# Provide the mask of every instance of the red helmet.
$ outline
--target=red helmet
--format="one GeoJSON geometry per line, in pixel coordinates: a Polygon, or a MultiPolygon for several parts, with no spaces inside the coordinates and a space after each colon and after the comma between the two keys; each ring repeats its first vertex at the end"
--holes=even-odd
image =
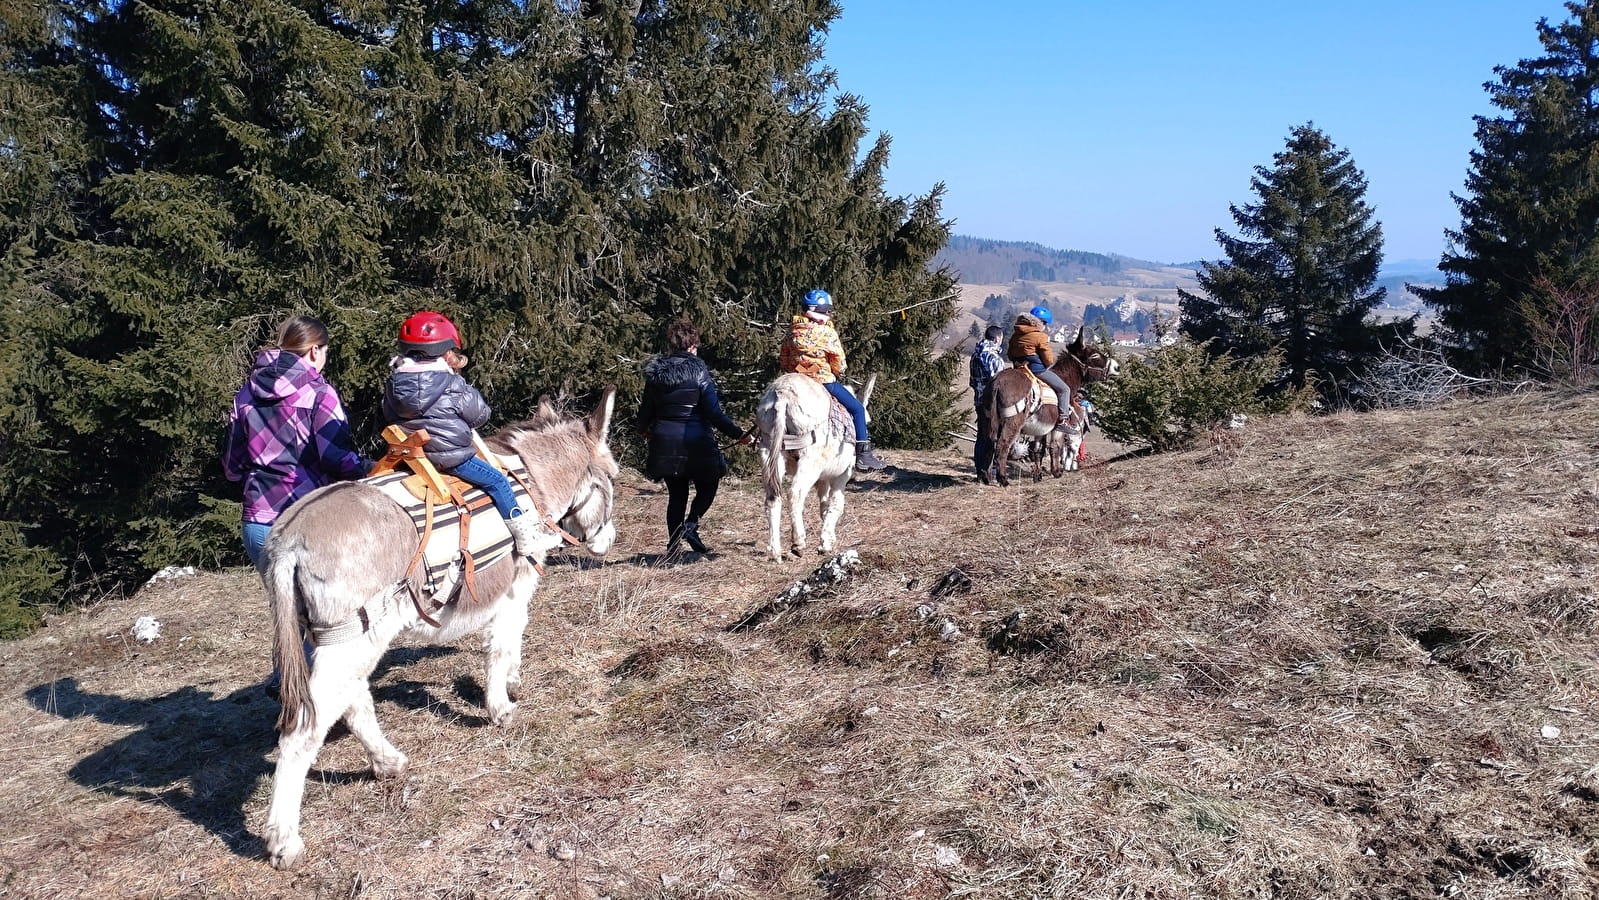
{"type": "Polygon", "coordinates": [[[402,323],[398,341],[400,349],[432,356],[441,356],[449,350],[461,348],[458,331],[450,320],[439,312],[423,311],[412,315],[402,323]]]}

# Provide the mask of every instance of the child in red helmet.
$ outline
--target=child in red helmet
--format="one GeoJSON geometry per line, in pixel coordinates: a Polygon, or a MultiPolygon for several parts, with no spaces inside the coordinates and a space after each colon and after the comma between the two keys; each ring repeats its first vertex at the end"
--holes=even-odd
{"type": "Polygon", "coordinates": [[[458,353],[461,347],[458,331],[449,319],[436,312],[422,311],[406,319],[400,328],[399,354],[391,364],[392,373],[385,387],[382,407],[386,420],[411,432],[424,427],[431,438],[424,446],[425,454],[438,470],[456,477],[485,491],[506,523],[519,554],[531,555],[538,550],[537,528],[531,516],[524,517],[505,475],[477,456],[472,432],[490,419],[491,409],[480,394],[457,371],[466,361],[458,353]]]}

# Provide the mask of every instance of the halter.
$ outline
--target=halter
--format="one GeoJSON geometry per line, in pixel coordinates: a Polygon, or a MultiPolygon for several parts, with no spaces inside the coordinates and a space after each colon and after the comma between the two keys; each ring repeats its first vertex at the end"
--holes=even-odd
{"type": "Polygon", "coordinates": [[[1068,349],[1062,352],[1079,365],[1083,371],[1085,379],[1092,374],[1102,378],[1109,369],[1109,358],[1107,355],[1104,365],[1092,366],[1088,363],[1086,351],[1084,356],[1079,356],[1068,349]]]}

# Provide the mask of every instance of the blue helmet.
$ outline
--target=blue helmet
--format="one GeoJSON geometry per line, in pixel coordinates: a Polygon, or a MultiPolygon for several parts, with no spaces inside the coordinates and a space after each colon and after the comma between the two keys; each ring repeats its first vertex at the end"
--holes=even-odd
{"type": "Polygon", "coordinates": [[[1043,324],[1047,325],[1052,324],[1052,314],[1046,307],[1040,306],[1035,306],[1028,313],[1040,320],[1043,324]]]}
{"type": "Polygon", "coordinates": [[[803,301],[807,311],[814,311],[824,314],[831,314],[833,306],[832,297],[828,291],[820,289],[811,289],[804,296],[803,301]]]}

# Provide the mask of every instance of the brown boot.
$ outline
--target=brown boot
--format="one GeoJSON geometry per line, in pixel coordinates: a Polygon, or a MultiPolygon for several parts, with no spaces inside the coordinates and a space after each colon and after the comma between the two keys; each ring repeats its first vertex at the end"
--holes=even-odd
{"type": "Polygon", "coordinates": [[[886,463],[877,457],[873,452],[872,442],[868,441],[857,441],[855,468],[861,471],[880,471],[886,467],[886,463]]]}

